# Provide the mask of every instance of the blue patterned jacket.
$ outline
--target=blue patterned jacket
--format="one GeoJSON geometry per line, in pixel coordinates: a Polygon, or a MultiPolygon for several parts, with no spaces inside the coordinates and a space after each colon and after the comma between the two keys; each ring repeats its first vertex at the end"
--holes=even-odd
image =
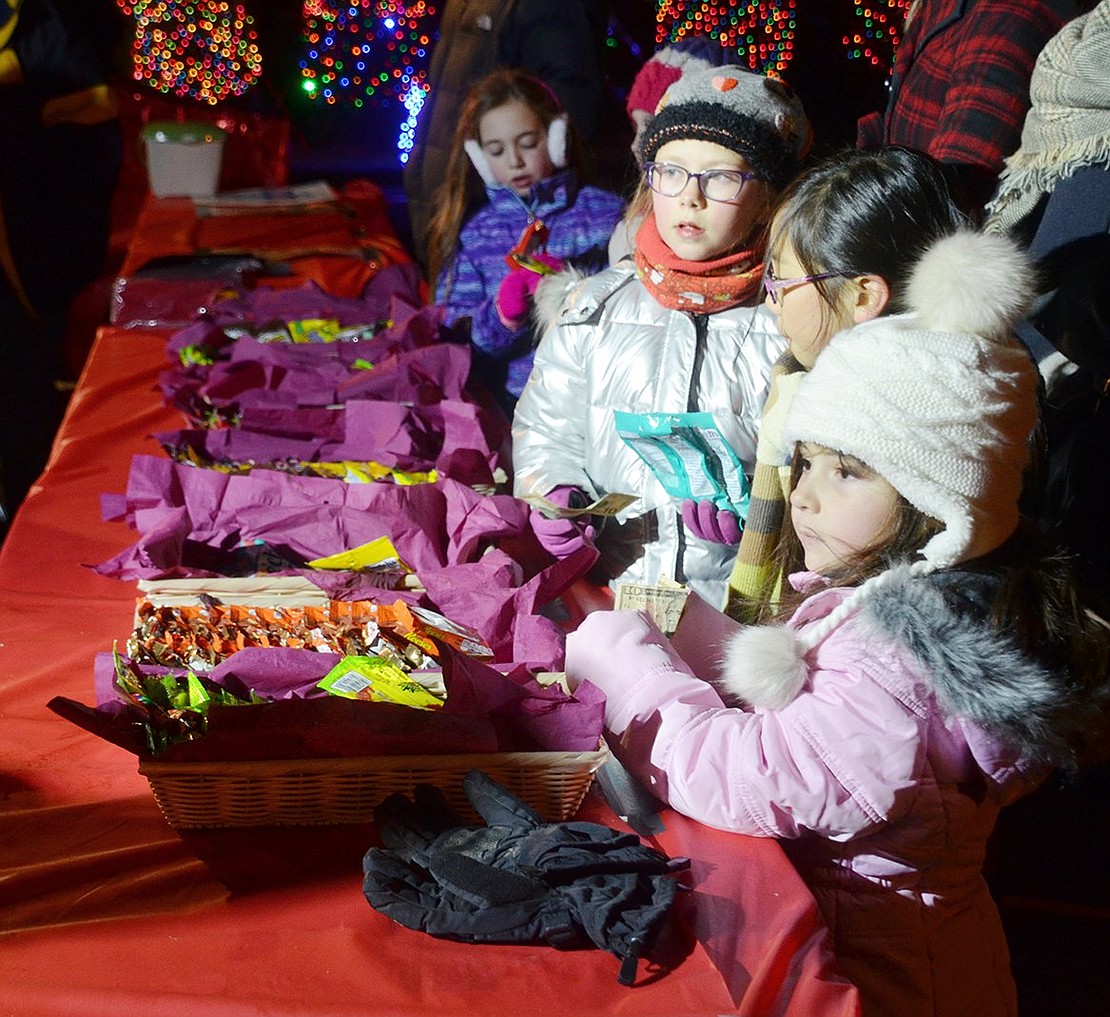
{"type": "Polygon", "coordinates": [[[461,230],[455,258],[436,281],[435,301],[445,306],[447,324],[470,318],[470,339],[494,389],[500,386],[515,399],[521,392],[531,369],[536,336],[531,322],[515,332],[505,328],[498,316],[495,301],[501,283],[509,270],[504,257],[516,244],[528,222],[540,218],[550,229],[547,252],[590,274],[606,267],[608,241],[624,209],[620,196],[591,186],[579,186],[573,173],[566,171],[539,182],[526,200],[507,187],[487,188],[488,204],[474,213],[461,230]]]}

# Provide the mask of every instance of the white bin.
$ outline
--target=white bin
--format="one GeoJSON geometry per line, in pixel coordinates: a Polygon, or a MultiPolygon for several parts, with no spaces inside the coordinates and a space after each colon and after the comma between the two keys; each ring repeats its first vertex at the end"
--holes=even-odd
{"type": "Polygon", "coordinates": [[[142,135],[145,142],[150,189],[156,197],[182,196],[197,197],[212,197],[217,191],[226,131],[214,125],[201,122],[151,122],[144,127],[142,135]]]}

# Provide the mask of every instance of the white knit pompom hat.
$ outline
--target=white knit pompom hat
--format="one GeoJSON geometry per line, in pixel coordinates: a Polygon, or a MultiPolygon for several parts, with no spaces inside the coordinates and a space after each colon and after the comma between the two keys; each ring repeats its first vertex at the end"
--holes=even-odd
{"type": "MultiPolygon", "coordinates": [[[[805,441],[854,456],[875,470],[915,507],[945,527],[921,548],[913,572],[923,574],[981,556],[1000,546],[1017,528],[1019,498],[1029,454],[1029,439],[1037,418],[1037,370],[1027,350],[1012,335],[1012,328],[1026,310],[1035,290],[1033,272],[1027,256],[1008,238],[964,231],[940,240],[916,264],[907,289],[909,313],[879,318],[835,335],[801,383],[790,406],[784,431],[786,442],[805,441]]],[[[780,655],[784,671],[771,682],[773,706],[791,700],[805,680],[804,653],[818,643],[850,612],[883,587],[883,574],[862,584],[825,619],[801,633],[743,631],[729,650],[730,691],[750,700],[752,682],[767,692],[767,640],[791,652],[780,655]],[[758,655],[764,674],[753,675],[749,666],[758,655]]]]}

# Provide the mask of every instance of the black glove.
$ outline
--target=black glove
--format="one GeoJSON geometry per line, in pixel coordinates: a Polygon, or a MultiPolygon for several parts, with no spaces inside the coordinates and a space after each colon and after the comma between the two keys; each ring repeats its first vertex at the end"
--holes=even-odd
{"type": "Polygon", "coordinates": [[[479,771],[471,771],[464,780],[465,793],[487,826],[466,825],[433,786],[422,785],[415,790],[413,800],[393,794],[374,811],[384,849],[371,848],[364,860],[364,894],[372,907],[407,927],[458,941],[506,943],[545,942],[562,949],[592,944],[623,958],[619,979],[625,985],[634,983],[638,958],[653,942],[671,906],[679,884],[668,875],[689,866],[688,859],[671,859],[641,843],[637,836],[587,822],[548,823],[516,796],[479,771]]]}

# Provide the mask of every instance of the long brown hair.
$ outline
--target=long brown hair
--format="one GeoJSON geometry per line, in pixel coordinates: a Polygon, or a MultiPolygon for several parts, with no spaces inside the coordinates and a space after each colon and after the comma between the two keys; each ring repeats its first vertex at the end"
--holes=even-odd
{"type": "MultiPolygon", "coordinates": [[[[944,528],[942,523],[917,509],[899,493],[887,529],[890,536],[879,545],[852,555],[838,568],[824,573],[831,584],[838,587],[854,587],[898,564],[912,562],[929,539],[944,528]]],[[[777,563],[783,576],[804,568],[804,553],[793,527],[788,503],[783,528],[783,537],[776,551],[777,563]]],[[[807,595],[786,589],[777,612],[779,616],[792,614],[807,595]]],[[[794,490],[803,467],[803,458],[797,446],[792,459],[790,489],[794,490]]]]}
{"type": "MultiPolygon", "coordinates": [[[[515,101],[521,102],[534,111],[546,129],[563,111],[554,93],[542,81],[517,69],[504,68],[493,71],[470,89],[461,110],[459,123],[450,150],[444,182],[435,193],[435,209],[428,228],[428,275],[433,287],[441,273],[454,259],[460,231],[465,221],[485,200],[484,186],[464,149],[466,140],[480,141],[479,128],[482,117],[490,111],[515,101]]],[[[567,126],[567,166],[577,172],[581,170],[581,151],[572,123],[567,126]]]]}

